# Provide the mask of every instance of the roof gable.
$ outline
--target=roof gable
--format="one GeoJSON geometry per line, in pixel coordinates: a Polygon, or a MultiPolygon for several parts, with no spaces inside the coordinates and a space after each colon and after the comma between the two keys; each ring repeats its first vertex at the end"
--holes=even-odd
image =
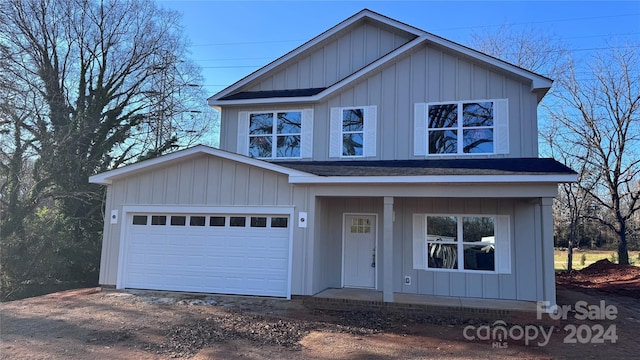
{"type": "Polygon", "coordinates": [[[134,175],[166,166],[183,161],[187,159],[202,155],[209,155],[214,156],[267,170],[269,170],[291,176],[307,176],[307,173],[275,164],[218,149],[203,145],[199,145],[189,148],[148,160],[126,166],[94,175],[89,178],[89,182],[98,184],[107,185],[111,184],[114,180],[134,175]]]}
{"type": "MultiPolygon", "coordinates": [[[[263,67],[209,98],[209,105],[216,105],[216,101],[240,91],[241,92],[248,91],[258,81],[268,75],[279,71],[289,63],[309,53],[315,49],[320,48],[344,34],[355,29],[365,23],[370,24],[391,33],[395,33],[405,38],[403,44],[421,35],[421,30],[399,22],[366,9],[365,9],[345,20],[286,54],[263,67]]],[[[398,48],[401,45],[395,45],[388,52],[398,48]]]]}
{"type": "Polygon", "coordinates": [[[209,98],[208,103],[212,106],[227,105],[305,102],[319,101],[347,86],[421,45],[426,44],[446,49],[460,56],[467,57],[516,76],[531,81],[531,90],[539,93],[539,101],[551,86],[552,80],[472,49],[366,9],[365,9],[283,56],[209,98]],[[257,80],[277,71],[290,62],[317,47],[329,39],[357,26],[363,22],[369,22],[377,26],[410,35],[410,40],[362,67],[339,79],[334,83],[318,92],[295,88],[281,89],[272,92],[256,90],[252,91],[250,85],[257,80]]]}

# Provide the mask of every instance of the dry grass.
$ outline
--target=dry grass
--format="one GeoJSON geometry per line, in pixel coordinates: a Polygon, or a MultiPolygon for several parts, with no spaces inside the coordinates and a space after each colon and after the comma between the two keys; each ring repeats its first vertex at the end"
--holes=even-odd
{"type": "MultiPolygon", "coordinates": [[[[574,270],[579,270],[590,265],[599,260],[603,259],[607,259],[613,262],[617,263],[617,251],[613,250],[608,250],[604,251],[600,250],[592,250],[574,249],[572,265],[574,270]],[[615,255],[615,262],[613,258],[615,255]]],[[[567,270],[567,257],[568,255],[566,250],[555,249],[554,254],[555,270],[567,270]]],[[[640,266],[640,252],[636,251],[629,251],[629,260],[633,265],[640,266]]]]}

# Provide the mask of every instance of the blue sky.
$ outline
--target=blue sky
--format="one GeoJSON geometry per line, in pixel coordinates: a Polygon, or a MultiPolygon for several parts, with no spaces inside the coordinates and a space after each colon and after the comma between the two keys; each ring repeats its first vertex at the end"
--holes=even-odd
{"type": "Polygon", "coordinates": [[[459,43],[466,44],[474,32],[496,29],[503,24],[512,24],[515,29],[523,27],[547,30],[558,35],[568,46],[578,61],[599,48],[606,47],[611,43],[640,42],[640,1],[395,1],[236,1],[190,0],[182,1],[156,0],[162,6],[182,13],[185,33],[190,40],[191,57],[203,70],[205,88],[210,96],[361,10],[366,8],[459,43]]]}

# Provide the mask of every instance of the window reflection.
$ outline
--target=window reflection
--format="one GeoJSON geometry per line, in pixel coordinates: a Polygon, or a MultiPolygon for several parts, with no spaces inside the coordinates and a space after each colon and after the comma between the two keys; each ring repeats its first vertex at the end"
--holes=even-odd
{"type": "Polygon", "coordinates": [[[494,111],[493,102],[476,102],[428,105],[428,133],[427,137],[429,154],[485,154],[494,152],[494,111]]]}

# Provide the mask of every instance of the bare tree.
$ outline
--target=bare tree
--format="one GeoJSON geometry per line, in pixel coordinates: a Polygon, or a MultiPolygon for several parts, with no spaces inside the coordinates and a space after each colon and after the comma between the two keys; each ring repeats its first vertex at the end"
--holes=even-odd
{"type": "MultiPolygon", "coordinates": [[[[562,75],[568,67],[568,53],[565,45],[558,36],[552,34],[542,29],[528,28],[519,30],[507,25],[502,25],[495,31],[486,30],[472,35],[470,46],[478,50],[528,70],[552,78],[556,78],[562,75]]],[[[578,241],[578,229],[585,209],[584,192],[575,184],[560,184],[561,191],[554,204],[556,216],[555,222],[569,227],[568,238],[568,270],[572,270],[573,252],[573,247],[578,241]]],[[[543,147],[543,152],[569,165],[578,166],[579,181],[585,178],[585,165],[572,163],[571,158],[565,151],[566,149],[556,141],[560,131],[553,124],[544,122],[549,118],[549,110],[557,105],[553,96],[555,92],[559,91],[558,86],[554,86],[543,100],[540,107],[540,129],[539,134],[543,147]]]]}
{"type": "Polygon", "coordinates": [[[528,70],[554,79],[567,68],[567,47],[559,37],[542,29],[533,28],[517,29],[509,25],[502,25],[495,31],[487,29],[472,34],[469,46],[477,50],[528,70]]]}
{"type": "MultiPolygon", "coordinates": [[[[142,156],[151,157],[193,143],[206,132],[207,109],[202,90],[199,70],[186,57],[185,44],[177,13],[159,8],[152,0],[6,0],[0,2],[0,92],[2,144],[0,158],[3,180],[0,197],[9,215],[0,219],[1,241],[25,229],[25,217],[38,217],[39,221],[54,219],[70,240],[64,253],[68,254],[67,269],[71,275],[94,277],[98,265],[102,210],[103,188],[88,183],[88,176],[138,160],[142,156]],[[56,213],[36,212],[45,205],[55,207],[56,213]]],[[[26,237],[16,236],[17,241],[25,241],[26,237]]],[[[18,243],[14,249],[23,249],[18,243]]],[[[36,236],[33,243],[41,240],[36,236]]]]}
{"type": "MultiPolygon", "coordinates": [[[[547,130],[541,133],[543,140],[547,143],[549,150],[551,156],[567,165],[571,164],[578,173],[577,183],[564,183],[559,185],[559,192],[558,197],[554,203],[554,216],[556,225],[568,227],[567,240],[567,271],[573,271],[573,253],[574,247],[578,246],[580,241],[579,230],[582,227],[586,214],[594,214],[591,208],[592,202],[584,188],[593,188],[595,185],[594,180],[586,163],[574,161],[574,156],[564,144],[556,140],[561,136],[562,129],[550,127],[547,130]]],[[[564,231],[556,230],[556,235],[564,231]]],[[[590,149],[581,149],[588,152],[590,149]]],[[[589,157],[588,153],[582,156],[589,157]]]]}
{"type": "Polygon", "coordinates": [[[585,215],[598,221],[616,234],[618,242],[618,257],[620,264],[628,264],[627,237],[631,229],[630,225],[640,208],[640,192],[636,185],[639,179],[640,169],[640,72],[640,46],[611,47],[609,52],[595,54],[589,62],[586,79],[578,73],[573,63],[570,67],[567,76],[560,79],[561,90],[555,95],[559,98],[558,106],[553,107],[550,112],[559,136],[556,141],[562,144],[574,164],[583,164],[588,173],[587,181],[579,182],[581,190],[596,202],[603,211],[585,215]]]}

